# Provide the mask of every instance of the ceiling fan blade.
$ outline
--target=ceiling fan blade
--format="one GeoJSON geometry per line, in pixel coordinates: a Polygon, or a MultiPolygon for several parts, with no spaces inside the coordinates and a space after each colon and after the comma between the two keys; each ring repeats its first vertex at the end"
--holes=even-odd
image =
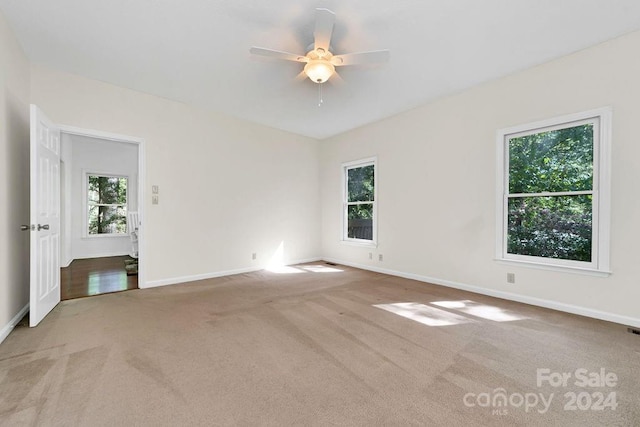
{"type": "Polygon", "coordinates": [[[308,58],[303,55],[298,55],[293,53],[264,48],[254,46],[249,49],[251,54],[265,56],[280,59],[299,62],[308,62],[308,58]]]}
{"type": "Polygon", "coordinates": [[[296,82],[301,82],[305,81],[308,77],[304,71],[304,70],[297,75],[296,76],[294,79],[296,82]]]}
{"type": "Polygon", "coordinates": [[[327,82],[333,86],[337,87],[341,87],[345,85],[345,82],[343,78],[336,72],[334,72],[331,77],[327,82]]]}
{"type": "Polygon", "coordinates": [[[328,52],[335,21],[335,13],[325,8],[316,8],[316,20],[314,32],[314,49],[323,49],[328,52]]]}
{"type": "Polygon", "coordinates": [[[390,57],[390,50],[379,50],[377,51],[373,51],[353,53],[333,56],[331,59],[331,63],[335,66],[355,65],[362,64],[376,64],[388,62],[390,57]]]}

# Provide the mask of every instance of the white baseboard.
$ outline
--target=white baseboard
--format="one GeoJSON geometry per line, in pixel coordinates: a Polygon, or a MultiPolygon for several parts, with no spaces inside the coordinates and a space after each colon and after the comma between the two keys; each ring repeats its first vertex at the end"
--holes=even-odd
{"type": "Polygon", "coordinates": [[[636,318],[597,310],[585,307],[548,300],[524,295],[490,289],[448,280],[397,271],[361,264],[348,262],[337,259],[329,258],[323,258],[327,261],[366,270],[443,286],[518,302],[551,309],[607,321],[633,327],[640,327],[640,318],[636,318]]]}
{"type": "MultiPolygon", "coordinates": [[[[194,275],[185,276],[149,281],[144,284],[140,284],[140,288],[143,289],[177,284],[214,278],[259,271],[267,268],[263,265],[255,266],[238,269],[221,271],[194,275]]],[[[291,265],[315,262],[322,260],[321,256],[313,258],[298,260],[293,260],[286,263],[286,265],[291,265]]]]}
{"type": "Polygon", "coordinates": [[[129,251],[127,249],[126,251],[122,251],[106,252],[102,253],[92,254],[77,256],[73,257],[69,264],[74,260],[77,259],[82,259],[101,258],[105,257],[124,256],[129,255],[129,251]]]}
{"type": "Polygon", "coordinates": [[[0,331],[0,343],[2,343],[8,336],[18,323],[24,316],[29,310],[29,303],[27,303],[10,321],[8,324],[3,327],[0,331]]]}
{"type": "Polygon", "coordinates": [[[144,285],[140,284],[140,288],[144,289],[149,288],[171,285],[195,281],[209,279],[213,278],[246,273],[262,270],[262,266],[258,267],[251,267],[239,269],[207,273],[195,275],[183,276],[157,280],[147,281],[144,285]]]}

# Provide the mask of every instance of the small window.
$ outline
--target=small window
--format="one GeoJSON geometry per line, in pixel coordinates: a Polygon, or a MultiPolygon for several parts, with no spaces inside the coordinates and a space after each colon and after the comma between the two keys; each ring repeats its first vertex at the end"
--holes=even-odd
{"type": "Polygon", "coordinates": [[[87,174],[87,232],[88,236],[101,235],[127,234],[127,198],[128,178],[120,176],[115,176],[87,174]]]}
{"type": "Polygon", "coordinates": [[[498,138],[501,173],[500,193],[498,258],[500,259],[604,271],[608,270],[609,206],[608,184],[609,110],[600,110],[506,130],[500,131],[498,138]]]}
{"type": "Polygon", "coordinates": [[[376,164],[374,158],[361,161],[348,163],[343,165],[344,175],[344,203],[343,211],[344,219],[343,240],[371,244],[376,242],[376,164]]]}

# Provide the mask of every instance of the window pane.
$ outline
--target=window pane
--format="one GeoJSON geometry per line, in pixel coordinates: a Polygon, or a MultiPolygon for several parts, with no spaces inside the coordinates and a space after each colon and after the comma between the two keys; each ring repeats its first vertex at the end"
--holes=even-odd
{"type": "Polygon", "coordinates": [[[536,197],[510,198],[508,202],[508,224],[507,253],[514,254],[580,261],[591,262],[592,250],[592,195],[578,195],[572,196],[536,197]]]}
{"type": "Polygon", "coordinates": [[[362,204],[358,205],[351,205],[347,207],[348,219],[348,224],[347,237],[352,238],[369,240],[373,240],[373,204],[362,204]]]}
{"type": "Polygon", "coordinates": [[[370,165],[368,166],[360,167],[347,170],[348,190],[347,202],[366,201],[374,201],[374,165],[370,165]]]}
{"type": "Polygon", "coordinates": [[[509,193],[531,193],[592,190],[593,184],[593,123],[578,126],[528,135],[509,139],[509,193]]]}
{"type": "Polygon", "coordinates": [[[89,206],[88,211],[89,234],[93,235],[98,234],[117,234],[126,233],[126,219],[127,211],[125,206],[97,206],[89,206]]]}
{"type": "Polygon", "coordinates": [[[89,177],[88,198],[88,203],[90,204],[94,204],[99,203],[100,198],[99,196],[99,192],[98,188],[97,181],[91,179],[95,177],[89,177]]]}
{"type": "Polygon", "coordinates": [[[127,179],[120,177],[96,176],[89,175],[88,198],[89,203],[114,204],[126,204],[127,192],[127,179]]]}

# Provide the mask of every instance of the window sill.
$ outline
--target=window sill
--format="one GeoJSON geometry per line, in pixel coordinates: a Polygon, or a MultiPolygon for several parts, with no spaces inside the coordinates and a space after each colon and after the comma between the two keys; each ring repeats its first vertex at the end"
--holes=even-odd
{"type": "Polygon", "coordinates": [[[518,266],[543,270],[586,275],[600,277],[608,277],[613,273],[610,271],[569,266],[555,265],[536,262],[518,260],[504,259],[494,259],[497,263],[508,265],[518,266]]]}
{"type": "Polygon", "coordinates": [[[342,244],[352,246],[363,247],[376,248],[378,243],[371,241],[370,241],[348,240],[341,240],[340,243],[342,244]]]}
{"type": "Polygon", "coordinates": [[[90,240],[95,239],[116,238],[129,238],[130,234],[128,233],[121,233],[119,234],[110,234],[90,235],[85,235],[81,238],[83,239],[90,240]]]}

